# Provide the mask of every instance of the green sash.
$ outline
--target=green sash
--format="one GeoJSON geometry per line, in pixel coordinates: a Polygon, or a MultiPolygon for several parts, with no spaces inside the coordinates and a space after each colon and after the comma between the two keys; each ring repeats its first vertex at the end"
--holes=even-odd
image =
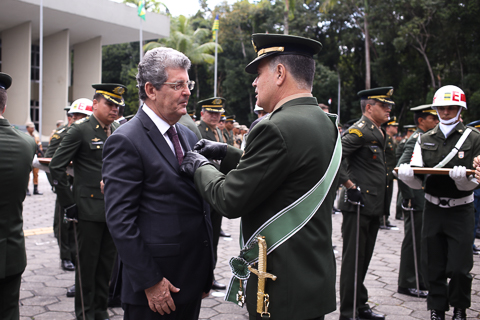
{"type": "MultiPolygon", "coordinates": [[[[230,265],[233,274],[224,300],[236,303],[238,302],[236,297],[240,287],[240,279],[242,282],[242,286],[244,289],[250,273],[247,266],[257,262],[258,258],[258,247],[256,244],[256,238],[259,234],[264,235],[268,245],[267,256],[296,233],[312,218],[323,203],[330,189],[340,167],[342,155],[341,139],[340,134],[337,134],[337,140],[331,160],[325,174],[315,186],[293,203],[276,214],[262,225],[250,238],[244,245],[243,242],[243,234],[241,229],[240,245],[242,249],[239,257],[233,257],[230,261],[230,265]]],[[[238,304],[243,307],[243,304],[238,304]]]]}

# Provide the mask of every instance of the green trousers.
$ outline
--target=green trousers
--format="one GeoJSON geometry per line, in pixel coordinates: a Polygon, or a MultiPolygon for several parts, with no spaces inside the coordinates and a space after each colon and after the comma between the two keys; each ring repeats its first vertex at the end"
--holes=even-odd
{"type": "Polygon", "coordinates": [[[75,312],[78,320],[83,320],[80,287],[83,289],[83,296],[85,312],[85,320],[90,320],[109,319],[108,312],[107,313],[109,284],[115,257],[116,249],[112,238],[105,222],[98,222],[79,220],[76,226],[79,246],[79,260],[75,271],[75,312]],[[80,286],[79,277],[79,270],[81,270],[81,277],[82,285],[80,286]]]}
{"type": "Polygon", "coordinates": [[[5,320],[19,320],[19,296],[21,280],[22,271],[21,273],[14,275],[7,276],[0,280],[0,319],[5,320]]]}
{"type": "Polygon", "coordinates": [[[429,310],[449,310],[449,306],[466,309],[470,307],[471,297],[472,277],[470,273],[473,266],[473,255],[472,251],[473,235],[471,231],[474,224],[474,203],[448,208],[441,208],[425,200],[421,249],[422,253],[422,263],[423,273],[429,293],[427,299],[427,306],[429,310]]]}
{"type": "MultiPolygon", "coordinates": [[[[414,253],[414,248],[412,232],[412,220],[410,211],[404,211],[404,238],[402,243],[400,261],[398,284],[399,287],[408,288],[416,288],[415,264],[414,253]]],[[[421,270],[421,236],[423,212],[419,211],[413,211],[413,224],[415,228],[415,235],[418,271],[419,275],[419,283],[421,287],[424,287],[424,283],[421,270]]]]}
{"type": "MultiPolygon", "coordinates": [[[[353,318],[354,285],[355,263],[356,240],[357,218],[357,213],[342,211],[343,217],[342,231],[343,237],[343,244],[342,261],[340,279],[340,315],[350,318],[353,318]]],[[[360,215],[359,240],[359,254],[357,280],[357,310],[362,309],[369,308],[367,303],[368,299],[368,291],[364,284],[364,281],[373,252],[380,224],[378,216],[370,216],[360,215]]]]}
{"type": "Polygon", "coordinates": [[[54,220],[53,226],[54,230],[54,234],[57,239],[60,251],[60,260],[69,260],[75,262],[75,246],[73,228],[73,224],[70,222],[64,222],[64,215],[63,210],[57,198],[55,203],[54,220]]]}

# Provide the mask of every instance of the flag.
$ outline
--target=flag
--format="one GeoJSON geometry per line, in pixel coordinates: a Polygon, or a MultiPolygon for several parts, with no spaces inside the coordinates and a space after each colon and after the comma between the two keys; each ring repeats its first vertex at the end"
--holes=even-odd
{"type": "Polygon", "coordinates": [[[145,7],[145,0],[139,0],[138,5],[138,16],[144,20],[145,20],[145,14],[146,16],[145,7]]]}
{"type": "Polygon", "coordinates": [[[215,20],[214,19],[214,23],[212,28],[213,34],[213,39],[215,42],[216,38],[216,35],[219,29],[219,17],[217,13],[215,20]]]}

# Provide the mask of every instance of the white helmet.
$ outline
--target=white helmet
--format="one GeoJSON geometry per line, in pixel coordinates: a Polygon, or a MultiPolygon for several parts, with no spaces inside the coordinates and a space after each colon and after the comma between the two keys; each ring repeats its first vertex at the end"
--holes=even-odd
{"type": "Polygon", "coordinates": [[[435,108],[439,106],[460,106],[466,110],[467,108],[466,102],[466,98],[463,90],[456,86],[451,85],[447,85],[442,87],[436,91],[433,99],[432,108],[435,108]]]}
{"type": "Polygon", "coordinates": [[[258,114],[259,111],[263,111],[265,110],[261,107],[257,105],[255,105],[254,112],[256,114],[258,114]]]}
{"type": "Polygon", "coordinates": [[[76,100],[72,103],[70,110],[69,109],[68,113],[80,113],[89,116],[93,113],[93,102],[90,100],[85,98],[81,98],[76,100]]]}

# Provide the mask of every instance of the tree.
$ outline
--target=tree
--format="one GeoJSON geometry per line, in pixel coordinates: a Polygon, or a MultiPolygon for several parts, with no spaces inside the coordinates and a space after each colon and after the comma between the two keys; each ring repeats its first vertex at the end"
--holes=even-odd
{"type": "MultiPolygon", "coordinates": [[[[168,7],[162,2],[155,0],[147,0],[149,1],[145,1],[145,10],[157,13],[166,13],[168,16],[170,13],[168,7]]],[[[139,0],[123,0],[123,3],[132,4],[133,4],[138,7],[139,0]]]]}

